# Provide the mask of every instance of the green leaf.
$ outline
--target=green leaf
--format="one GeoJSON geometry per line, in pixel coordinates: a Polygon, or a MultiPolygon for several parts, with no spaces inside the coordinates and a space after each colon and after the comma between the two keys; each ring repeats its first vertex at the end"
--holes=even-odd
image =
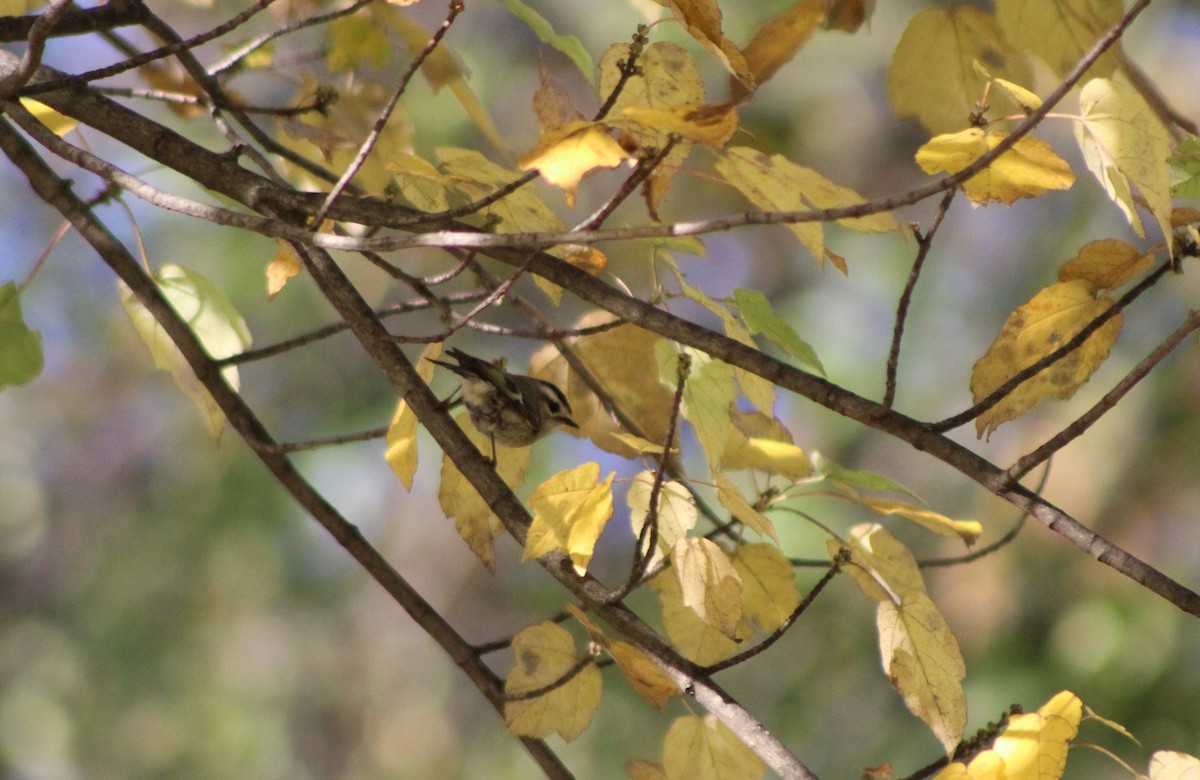
{"type": "Polygon", "coordinates": [[[794,357],[804,366],[824,377],[825,371],[813,348],[799,336],[792,326],[775,312],[770,302],[763,293],[755,290],[737,289],[734,294],[736,303],[743,319],[752,333],[761,335],[782,348],[794,357]]]}
{"type": "Polygon", "coordinates": [[[14,282],[9,282],[0,287],[0,389],[12,385],[24,385],[38,376],[44,368],[44,358],[40,333],[29,329],[23,321],[18,290],[14,282]]]}
{"type": "Polygon", "coordinates": [[[1200,139],[1190,138],[1179,144],[1168,160],[1171,169],[1172,185],[1171,191],[1174,196],[1188,198],[1200,198],[1200,139]]]}
{"type": "MultiPolygon", "coordinates": [[[[731,410],[737,396],[732,368],[727,364],[704,353],[690,348],[683,348],[691,358],[691,368],[684,388],[681,411],[685,419],[691,422],[709,463],[714,469],[718,468],[732,431],[731,410]]],[[[664,339],[656,343],[655,352],[662,380],[670,386],[675,386],[679,354],[672,343],[664,339]]]]}
{"type": "Polygon", "coordinates": [[[567,57],[583,75],[590,85],[595,86],[595,65],[588,51],[576,36],[556,33],[549,22],[534,10],[519,0],[501,0],[502,4],[518,19],[526,25],[542,41],[567,57]]]}
{"type": "Polygon", "coordinates": [[[866,470],[856,470],[845,468],[836,463],[825,458],[818,452],[814,451],[810,457],[816,472],[839,488],[861,489],[898,493],[909,496],[919,501],[923,501],[917,494],[903,485],[882,475],[866,470]]]}

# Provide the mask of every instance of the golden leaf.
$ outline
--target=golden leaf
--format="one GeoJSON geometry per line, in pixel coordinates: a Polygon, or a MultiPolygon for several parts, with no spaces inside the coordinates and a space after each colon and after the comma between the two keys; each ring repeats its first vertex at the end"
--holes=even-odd
{"type": "Polygon", "coordinates": [[[1076,256],[1066,262],[1059,270],[1058,277],[1060,282],[1079,280],[1085,283],[1093,291],[1115,289],[1149,269],[1154,259],[1154,253],[1143,253],[1128,243],[1115,239],[1103,239],[1090,242],[1082,247],[1076,256]]]}
{"type": "MultiPolygon", "coordinates": [[[[1074,176],[1066,162],[1056,155],[1046,142],[1026,135],[984,170],[969,179],[961,185],[967,197],[979,205],[993,200],[1010,204],[1019,198],[1037,196],[1049,189],[1068,189],[1074,182],[1074,176]]],[[[936,136],[917,151],[916,162],[928,173],[955,173],[965,168],[999,144],[1008,134],[1001,132],[973,128],[956,133],[936,136]]]]}
{"type": "Polygon", "coordinates": [[[591,641],[609,653],[626,679],[638,694],[644,697],[657,709],[662,710],[667,700],[683,692],[662,667],[644,652],[628,642],[610,639],[581,609],[573,604],[568,604],[565,609],[585,627],[591,641]]]}
{"type": "MultiPolygon", "coordinates": [[[[540,738],[557,733],[566,741],[572,741],[586,729],[600,700],[602,680],[599,670],[592,663],[571,679],[544,694],[531,699],[506,701],[504,707],[506,725],[511,733],[521,736],[540,738]]],[[[557,683],[575,667],[579,657],[572,636],[564,629],[548,620],[520,631],[512,640],[514,664],[505,681],[505,693],[514,694],[537,690],[557,683]]]]}
{"type": "Polygon", "coordinates": [[[679,135],[683,138],[717,148],[722,148],[739,126],[736,108],[729,104],[705,105],[686,104],[665,109],[633,106],[622,109],[621,115],[636,124],[662,133],[679,135]]]}
{"type": "Polygon", "coordinates": [[[286,284],[288,280],[300,274],[303,270],[303,266],[288,242],[282,239],[276,239],[278,250],[266,267],[268,301],[273,300],[286,284]]]}
{"type": "Polygon", "coordinates": [[[600,465],[593,462],[557,473],[536,488],[528,501],[533,517],[526,539],[522,560],[531,560],[555,551],[562,552],[570,557],[578,574],[584,575],[590,562],[595,543],[611,516],[613,509],[611,486],[616,472],[612,472],[604,482],[598,482],[600,465]]]}
{"type": "Polygon", "coordinates": [[[903,502],[891,500],[871,498],[859,498],[858,501],[879,514],[901,516],[941,536],[957,536],[969,545],[974,543],[982,533],[981,524],[975,521],[958,521],[924,508],[903,502]]]}
{"type": "Polygon", "coordinates": [[[79,124],[78,120],[64,115],[44,104],[31,98],[20,98],[21,105],[32,114],[40,122],[56,135],[62,137],[74,130],[79,124]]]}
{"type": "MultiPolygon", "coordinates": [[[[1075,279],[1053,284],[1042,290],[1031,300],[1010,314],[996,339],[974,366],[971,381],[972,398],[977,402],[988,396],[1021,370],[1061,347],[1114,303],[1109,297],[1096,298],[1085,281],[1075,279]]],[[[1022,414],[1047,397],[1069,399],[1107,357],[1121,330],[1122,315],[1118,313],[1074,351],[1020,385],[1000,402],[980,415],[976,422],[977,433],[981,438],[1000,425],[1022,414]]]]}
{"type": "Polygon", "coordinates": [[[1135,184],[1166,237],[1171,235],[1171,209],[1170,172],[1167,159],[1171,151],[1170,137],[1152,109],[1135,89],[1122,83],[1103,79],[1092,79],[1082,89],[1080,95],[1081,119],[1075,123],[1075,134],[1088,168],[1125,215],[1139,237],[1145,235],[1130,186],[1135,184]]]}
{"type": "Polygon", "coordinates": [[[762,25],[743,51],[749,70],[754,78],[754,84],[748,87],[735,81],[731,91],[735,99],[748,93],[768,80],[785,64],[790,61],[825,19],[830,0],[800,0],[762,25]]]}
{"type": "Polygon", "coordinates": [[[1053,697],[1035,713],[1016,715],[1009,720],[1003,732],[995,741],[991,752],[1003,759],[1007,780],[1052,780],[1061,776],[1064,770],[1071,740],[1075,737],[1082,714],[1082,701],[1072,693],[1063,691],[1053,697]]]}
{"type": "Polygon", "coordinates": [[[716,0],[660,0],[684,26],[689,34],[708,49],[732,74],[752,91],[756,86],[754,77],[741,51],[722,33],[722,14],[716,0]]]}
{"type": "Polygon", "coordinates": [[[518,164],[523,170],[537,169],[542,177],[552,184],[563,189],[568,205],[574,205],[575,192],[582,177],[595,168],[614,168],[626,158],[625,152],[611,136],[604,125],[587,122],[573,122],[559,128],[556,132],[542,139],[536,147],[518,160],[518,164]]]}
{"type": "MultiPolygon", "coordinates": [[[[387,447],[384,457],[407,491],[411,491],[413,478],[418,464],[417,437],[418,419],[405,400],[400,400],[389,426],[386,436],[387,447]]],[[[442,342],[435,342],[428,345],[422,353],[415,366],[422,380],[428,385],[432,377],[435,364],[430,361],[437,358],[442,354],[442,342]]]]}
{"type": "MultiPolygon", "coordinates": [[[[847,539],[852,565],[844,569],[856,583],[865,596],[878,602],[889,601],[899,603],[903,596],[910,591],[925,591],[924,582],[915,558],[907,547],[878,524],[861,524],[850,529],[847,539]]],[[[835,539],[829,539],[826,544],[832,558],[838,553],[842,543],[835,539]]]]}

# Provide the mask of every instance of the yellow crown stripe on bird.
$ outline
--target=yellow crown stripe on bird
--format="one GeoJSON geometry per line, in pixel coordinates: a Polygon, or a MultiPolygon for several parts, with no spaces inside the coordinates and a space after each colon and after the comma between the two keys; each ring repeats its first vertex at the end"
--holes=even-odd
{"type": "Polygon", "coordinates": [[[447,368],[461,377],[462,400],[476,429],[490,437],[494,448],[497,442],[508,447],[528,446],[550,432],[558,424],[579,428],[571,416],[571,408],[564,393],[554,384],[529,376],[505,372],[500,362],[490,363],[453,347],[445,353],[458,363],[430,359],[436,364],[447,368]]]}

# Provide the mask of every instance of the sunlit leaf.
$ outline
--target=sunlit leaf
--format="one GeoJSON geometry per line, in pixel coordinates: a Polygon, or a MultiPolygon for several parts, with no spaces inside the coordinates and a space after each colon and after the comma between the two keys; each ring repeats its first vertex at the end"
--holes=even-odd
{"type": "MultiPolygon", "coordinates": [[[[851,554],[851,565],[844,569],[868,598],[877,601],[890,601],[898,603],[908,591],[925,591],[924,582],[915,558],[907,547],[878,524],[860,524],[851,529],[845,538],[851,554]]],[[[831,557],[837,554],[842,543],[835,539],[829,539],[826,545],[831,557]]]]}
{"type": "Polygon", "coordinates": [[[529,560],[557,551],[569,555],[577,572],[583,575],[587,570],[595,543],[613,513],[613,503],[611,487],[616,472],[610,474],[604,482],[599,482],[600,465],[592,461],[556,474],[536,488],[528,501],[533,517],[528,533],[522,559],[529,560]]]}
{"type": "MultiPolygon", "coordinates": [[[[198,273],[174,264],[167,264],[154,277],[162,295],[193,332],[210,357],[220,359],[239,353],[250,346],[251,338],[244,320],[221,289],[198,273]]],[[[174,343],[152,315],[123,283],[119,284],[122,305],[139,336],[149,349],[157,368],[168,371],[178,386],[199,410],[211,434],[217,439],[225,423],[224,414],[194,373],[174,343]]],[[[238,370],[234,365],[221,370],[226,382],[236,391],[239,386],[238,370]]]]}
{"type": "MultiPolygon", "coordinates": [[[[1036,197],[1051,189],[1057,190],[1068,189],[1076,180],[1067,163],[1055,154],[1048,144],[1032,136],[1025,136],[984,170],[970,178],[961,185],[968,198],[979,204],[995,201],[1010,204],[1020,198],[1036,197]]],[[[957,173],[997,146],[1008,134],[1001,131],[988,131],[981,128],[972,128],[961,132],[934,137],[917,151],[916,162],[928,173],[957,173]]]]}
{"type": "MultiPolygon", "coordinates": [[[[1018,372],[1059,348],[1114,303],[1109,297],[1096,298],[1086,282],[1075,280],[1054,283],[1010,314],[996,339],[974,366],[971,381],[972,398],[977,402],[988,396],[1018,372]]],[[[1117,314],[1108,321],[1079,348],[1020,385],[1000,402],[980,415],[976,421],[977,433],[981,438],[1000,425],[1020,415],[1047,397],[1069,399],[1107,357],[1121,330],[1122,314],[1117,314]]]]}
{"type": "Polygon", "coordinates": [[[573,604],[567,604],[567,611],[586,628],[591,641],[608,652],[634,690],[661,711],[669,699],[682,694],[681,689],[664,669],[642,650],[627,642],[609,638],[583,611],[573,604]]]}
{"type": "Polygon", "coordinates": [[[536,169],[545,180],[563,189],[568,205],[574,205],[575,191],[584,175],[596,168],[614,168],[626,158],[625,152],[613,138],[605,126],[588,122],[574,122],[560,128],[541,142],[517,162],[523,170],[536,169]]]}
{"type": "Polygon", "coordinates": [[[303,266],[288,242],[282,239],[276,239],[278,248],[276,253],[269,262],[266,269],[268,300],[273,300],[283,288],[289,280],[302,272],[303,266]]]}
{"type": "Polygon", "coordinates": [[[68,134],[78,126],[79,121],[71,117],[67,117],[50,107],[32,98],[20,98],[21,105],[27,110],[40,122],[56,135],[62,137],[68,134]]]}
{"type": "Polygon", "coordinates": [[[1145,235],[1141,219],[1137,212],[1131,185],[1135,185],[1165,236],[1171,236],[1170,215],[1171,210],[1170,175],[1167,159],[1171,151],[1170,137],[1152,109],[1133,87],[1106,79],[1092,79],[1080,91],[1081,119],[1075,123],[1075,134],[1088,167],[1123,213],[1139,236],[1145,235]]]}
{"type": "Polygon", "coordinates": [[[1149,767],[1149,780],[1197,780],[1200,776],[1200,758],[1184,753],[1172,751],[1157,751],[1152,755],[1149,767]]]}
{"type": "Polygon", "coordinates": [[[706,665],[716,663],[727,658],[747,643],[753,635],[753,631],[746,617],[740,622],[733,639],[726,635],[702,618],[690,607],[684,604],[681,588],[675,572],[666,569],[651,579],[650,586],[658,595],[662,617],[662,625],[672,645],[687,658],[697,664],[706,665]]]}
{"type": "Polygon", "coordinates": [[[981,524],[975,521],[958,521],[919,506],[897,501],[874,498],[860,498],[859,502],[881,515],[896,515],[904,518],[941,536],[957,536],[969,545],[976,541],[982,532],[981,524]]]}
{"type": "MultiPolygon", "coordinates": [[[[684,351],[691,356],[691,368],[684,388],[681,411],[683,415],[693,426],[710,465],[717,468],[730,436],[730,412],[737,395],[731,367],[723,362],[712,358],[700,351],[685,347],[684,351]]],[[[664,382],[675,383],[678,355],[673,345],[663,339],[656,348],[657,359],[664,382]]]]}
{"type": "Polygon", "coordinates": [[[675,134],[685,139],[718,148],[722,147],[738,128],[738,116],[735,107],[727,104],[711,105],[696,105],[687,104],[666,109],[632,106],[622,109],[621,116],[638,125],[662,133],[675,134]]]}
{"type": "MultiPolygon", "coordinates": [[[[650,562],[653,566],[696,526],[698,515],[695,500],[683,484],[672,480],[664,480],[660,491],[657,512],[657,542],[650,562]]],[[[630,512],[630,521],[633,534],[640,539],[649,512],[654,476],[650,471],[643,471],[634,477],[630,484],[626,499],[630,512]]],[[[641,550],[641,554],[646,555],[649,541],[648,537],[641,550]]]]}
{"type": "MultiPolygon", "coordinates": [[[[406,401],[400,400],[389,426],[386,436],[387,448],[384,457],[407,491],[411,491],[413,478],[418,464],[417,437],[418,419],[406,401]]],[[[430,361],[437,358],[442,354],[442,342],[433,342],[425,348],[415,366],[422,380],[428,385],[432,377],[435,364],[430,361]]]]}
{"type": "Polygon", "coordinates": [[[1012,780],[1057,780],[1064,772],[1071,740],[1075,737],[1082,714],[1082,701],[1072,693],[1062,690],[1036,712],[1012,716],[1002,734],[995,740],[992,751],[1004,760],[1006,777],[1012,780]]]}
{"type": "Polygon", "coordinates": [[[719,546],[706,539],[685,538],[676,542],[671,551],[671,565],[679,585],[683,603],[705,622],[730,638],[736,638],[743,612],[741,579],[729,558],[719,546]]]}

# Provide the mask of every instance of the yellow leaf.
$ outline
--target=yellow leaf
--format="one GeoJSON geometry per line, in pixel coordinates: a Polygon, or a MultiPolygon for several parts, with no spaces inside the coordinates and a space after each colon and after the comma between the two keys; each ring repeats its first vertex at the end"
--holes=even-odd
{"type": "Polygon", "coordinates": [[[732,732],[712,715],[685,715],[673,722],[663,742],[663,765],[668,779],[675,780],[759,780],[767,768],[763,761],[732,732]]]}
{"type": "Polygon", "coordinates": [[[1184,753],[1172,751],[1157,751],[1152,755],[1149,767],[1149,780],[1195,780],[1200,777],[1200,758],[1184,753]]]}
{"type": "Polygon", "coordinates": [[[760,437],[747,437],[736,427],[737,419],[735,415],[735,427],[731,432],[727,448],[721,460],[723,470],[734,471],[744,469],[755,469],[777,474],[795,480],[811,475],[812,467],[803,450],[790,442],[760,437]]]}
{"type": "Polygon", "coordinates": [[[79,124],[78,120],[64,115],[44,104],[31,98],[20,98],[20,102],[24,108],[32,113],[34,117],[56,135],[62,137],[74,130],[79,124]]]}
{"type": "Polygon", "coordinates": [[[686,104],[665,109],[633,106],[622,109],[621,115],[634,123],[663,133],[679,135],[683,138],[717,148],[722,148],[738,127],[738,119],[736,108],[730,104],[704,105],[686,104]]]}
{"type": "Polygon", "coordinates": [[[910,711],[926,722],[949,756],[960,742],[966,722],[966,700],[961,684],[966,668],[957,642],[944,618],[924,591],[912,589],[905,593],[900,603],[896,604],[889,600],[879,602],[876,610],[882,662],[892,684],[903,697],[910,711]]]}
{"type": "MultiPolygon", "coordinates": [[[[715,165],[716,171],[756,206],[767,211],[792,211],[833,208],[864,203],[865,199],[852,190],[835,184],[811,169],[800,166],[779,155],[770,156],[749,147],[731,147],[715,165]]],[[[825,255],[823,230],[818,222],[787,225],[819,262],[825,255]]],[[[844,226],[858,231],[881,232],[901,229],[891,214],[877,214],[868,217],[838,221],[844,226]]]]}
{"type": "Polygon", "coordinates": [[[945,133],[965,126],[983,92],[987,79],[974,70],[974,62],[978,61],[992,73],[1019,84],[1030,82],[1030,74],[1022,59],[1007,44],[996,21],[988,12],[973,6],[955,4],[945,8],[933,8],[918,13],[909,21],[894,52],[888,75],[888,98],[900,118],[915,117],[932,133],[945,133]]]}
{"type": "Polygon", "coordinates": [[[278,247],[277,252],[268,264],[266,271],[267,281],[268,300],[273,300],[286,284],[289,279],[300,274],[303,268],[297,256],[288,243],[282,239],[276,239],[278,247]]]}
{"type": "MultiPolygon", "coordinates": [[[[1076,279],[1053,284],[1039,292],[1033,299],[1010,314],[1000,333],[984,355],[976,363],[972,371],[971,390],[976,403],[986,397],[1018,372],[1059,348],[1114,303],[1109,297],[1095,298],[1086,282],[1076,279]]],[[[1123,315],[1118,314],[1107,322],[1078,349],[1020,385],[1002,401],[976,419],[977,434],[982,437],[1000,425],[1022,414],[1046,397],[1069,399],[1107,357],[1120,332],[1123,315]]]]}
{"type": "Polygon", "coordinates": [[[752,637],[753,632],[748,622],[744,620],[739,624],[735,637],[730,638],[704,620],[690,607],[684,604],[678,578],[673,571],[662,571],[650,581],[651,588],[658,594],[664,629],[670,642],[688,659],[700,665],[710,665],[729,657],[752,637]]]}
{"type": "Polygon", "coordinates": [[[683,605],[691,609],[701,619],[728,637],[736,638],[742,619],[742,585],[740,577],[725,552],[716,544],[706,539],[685,538],[676,542],[671,551],[671,564],[680,588],[683,605]]]}
{"type": "MultiPolygon", "coordinates": [[[[824,20],[830,3],[826,0],[800,0],[763,24],[743,50],[748,67],[754,78],[755,86],[760,86],[773,76],[783,65],[790,61],[824,20]]],[[[732,92],[735,98],[750,91],[735,82],[732,92]]]]}
{"type": "Polygon", "coordinates": [[[1082,701],[1072,693],[1064,691],[1057,694],[1035,713],[1017,715],[1010,719],[1004,731],[996,740],[991,751],[1003,759],[1007,780],[1055,780],[1063,775],[1071,739],[1076,735],[1082,712],[1082,701]]]}
{"type": "MultiPolygon", "coordinates": [[[[646,369],[657,365],[654,348],[660,336],[632,325],[621,325],[614,328],[572,339],[571,346],[590,375],[613,401],[637,426],[639,433],[651,441],[660,442],[665,440],[673,391],[661,384],[657,370],[646,369]]],[[[566,392],[575,420],[581,427],[577,435],[585,436],[601,449],[627,457],[637,456],[635,450],[613,437],[621,428],[583,379],[575,373],[551,344],[532,356],[530,374],[554,383],[566,392]]],[[[588,328],[612,322],[614,317],[606,312],[594,312],[583,317],[574,326],[578,328],[588,328]]]]}
{"type": "Polygon", "coordinates": [[[753,531],[765,537],[769,537],[778,543],[778,535],[772,522],[751,505],[743,496],[740,490],[722,472],[713,472],[713,479],[717,489],[718,501],[740,522],[753,531]]]}
{"type": "MultiPolygon", "coordinates": [[[[494,570],[493,538],[503,530],[499,519],[470,483],[447,456],[443,455],[438,501],[447,518],[453,518],[460,535],[489,571],[494,570]]],[[[523,482],[531,455],[531,447],[505,448],[503,457],[497,459],[496,472],[511,487],[517,487],[523,482]]],[[[454,418],[464,432],[480,451],[486,454],[490,452],[490,437],[478,432],[470,422],[466,412],[462,412],[454,418]]]]}
{"type": "MultiPolygon", "coordinates": [[[[655,443],[633,434],[619,433],[613,435],[615,438],[631,448],[639,455],[662,455],[664,450],[663,445],[655,443]]],[[[672,453],[676,453],[677,449],[672,448],[672,453]]]]}
{"type": "Polygon", "coordinates": [[[859,502],[881,515],[898,515],[942,536],[957,536],[969,545],[978,539],[982,531],[981,524],[975,521],[958,521],[924,508],[903,502],[885,499],[861,498],[859,502]]]}
{"type": "Polygon", "coordinates": [[[659,710],[663,709],[667,700],[682,693],[678,686],[659,664],[638,648],[624,641],[610,639],[581,609],[569,603],[565,609],[584,626],[592,642],[601,647],[610,654],[626,679],[635,690],[659,710]]]}
{"type": "MultiPolygon", "coordinates": [[[[726,335],[748,346],[755,346],[748,326],[744,324],[724,305],[716,301],[701,290],[688,284],[680,278],[679,282],[682,292],[689,298],[699,303],[720,319],[726,335]]],[[[743,393],[756,407],[766,413],[773,412],[776,395],[775,384],[741,368],[733,368],[734,374],[743,393]]]]}
{"type": "MultiPolygon", "coordinates": [[[[437,157],[452,179],[453,186],[471,200],[477,200],[518,179],[521,174],[494,163],[476,150],[445,147],[437,149],[437,157]]],[[[486,207],[481,213],[495,224],[494,230],[501,233],[555,231],[564,229],[565,225],[557,215],[531,187],[522,187],[486,207]]]]}
{"type": "MultiPolygon", "coordinates": [[[[1039,0],[1033,3],[1026,0],[996,0],[997,20],[1007,39],[1032,52],[1048,64],[1057,76],[1065,76],[1092,47],[1100,36],[1111,28],[1123,16],[1122,0],[1039,0]]],[[[1094,75],[1106,75],[1112,72],[1118,63],[1111,49],[1103,55],[1088,71],[1094,75]]]]}
{"type": "Polygon", "coordinates": [[[767,544],[742,544],[736,550],[732,561],[742,580],[744,606],[747,617],[768,633],[774,631],[793,613],[800,603],[800,595],[796,586],[793,566],[777,547],[767,544]]]}
{"type": "Polygon", "coordinates": [[[636,692],[661,711],[669,699],[683,694],[678,685],[667,673],[644,652],[628,642],[622,641],[615,641],[607,648],[624,676],[636,692]]]}
{"type": "MultiPolygon", "coordinates": [[[[654,565],[697,525],[698,511],[694,499],[682,483],[665,479],[660,490],[657,517],[657,542],[650,564],[654,565]]],[[[631,528],[635,537],[640,538],[649,512],[654,476],[650,471],[643,471],[632,479],[626,498],[630,513],[631,528]]],[[[641,554],[646,556],[649,537],[642,546],[641,554]]]]}
{"type": "Polygon", "coordinates": [[[1105,79],[1093,79],[1084,86],[1080,94],[1081,119],[1075,123],[1075,134],[1088,167],[1123,213],[1139,236],[1145,235],[1141,220],[1137,213],[1130,185],[1136,185],[1165,236],[1171,236],[1170,216],[1171,212],[1170,175],[1167,159],[1171,151],[1171,142],[1166,130],[1147,103],[1133,87],[1105,79]]]}
{"type": "Polygon", "coordinates": [[[978,754],[971,762],[969,767],[959,762],[955,762],[950,764],[933,777],[933,780],[1007,780],[1003,759],[989,749],[978,754]]]}
{"type": "MultiPolygon", "coordinates": [[[[904,595],[911,591],[924,592],[925,588],[920,570],[910,550],[881,526],[874,524],[860,524],[851,529],[847,537],[847,544],[851,553],[851,565],[844,569],[867,597],[879,602],[888,601],[899,603],[904,595]]],[[[829,539],[826,544],[831,556],[836,555],[841,545],[836,539],[829,539]]]]}
{"type": "MultiPolygon", "coordinates": [[[[180,317],[191,329],[210,357],[220,359],[239,353],[251,345],[251,337],[245,322],[223,291],[199,273],[174,264],[166,264],[154,277],[161,293],[180,317]]],[[[210,434],[218,439],[225,423],[225,416],[166,332],[123,282],[118,282],[121,304],[142,341],[151,352],[156,368],[169,372],[173,380],[199,411],[210,434]]],[[[237,366],[229,366],[220,371],[228,385],[235,391],[241,386],[237,366]]]]}
{"type": "MultiPolygon", "coordinates": [[[[417,441],[418,419],[405,400],[400,400],[388,429],[386,437],[387,448],[384,457],[407,491],[411,491],[413,478],[418,464],[417,441]]],[[[430,361],[439,357],[442,351],[442,342],[435,342],[428,345],[417,362],[416,368],[422,380],[428,384],[432,377],[435,364],[430,361]]]]}
{"type": "Polygon", "coordinates": [[[1077,279],[1084,282],[1093,291],[1114,289],[1148,270],[1153,263],[1154,253],[1143,254],[1135,247],[1117,239],[1102,239],[1085,244],[1076,256],[1065,263],[1059,270],[1058,278],[1061,283],[1077,279]]]}
{"type": "Polygon", "coordinates": [[[373,14],[358,13],[333,20],[326,28],[326,63],[331,71],[354,71],[364,67],[368,63],[376,69],[383,69],[390,59],[393,47],[385,28],[378,24],[373,14]]]}
{"type": "Polygon", "coordinates": [[[537,169],[542,177],[552,184],[563,189],[568,205],[574,205],[575,192],[582,177],[595,168],[614,168],[626,158],[624,150],[611,136],[606,126],[588,122],[574,122],[559,128],[556,132],[540,141],[536,147],[518,160],[518,164],[523,170],[537,169]]]}
{"type": "Polygon", "coordinates": [[[611,473],[603,483],[598,482],[600,465],[592,462],[556,474],[537,487],[527,502],[534,517],[528,532],[522,560],[535,559],[554,551],[562,552],[570,557],[577,572],[582,575],[587,571],[595,543],[612,514],[613,504],[611,486],[616,473],[611,473]]]}
{"type": "Polygon", "coordinates": [[[752,91],[756,86],[753,75],[749,68],[743,55],[736,45],[722,33],[722,14],[716,0],[660,0],[684,26],[688,33],[715,55],[728,70],[752,91]]]}
{"type": "MultiPolygon", "coordinates": [[[[602,680],[599,670],[592,663],[570,680],[533,699],[507,701],[504,706],[506,725],[511,733],[521,736],[541,738],[557,732],[565,741],[572,741],[586,729],[600,700],[602,680]]],[[[505,693],[516,694],[537,690],[556,683],[572,670],[579,658],[573,638],[565,629],[548,621],[523,629],[513,639],[514,664],[505,681],[505,693]]]]}
{"type": "MultiPolygon", "coordinates": [[[[737,396],[732,370],[729,365],[695,349],[684,347],[684,351],[691,356],[691,368],[684,387],[681,410],[683,415],[692,425],[710,466],[717,468],[731,433],[730,411],[737,396]]],[[[678,353],[670,342],[662,340],[656,348],[656,358],[663,380],[673,386],[676,382],[678,353]]]]}
{"type": "Polygon", "coordinates": [[[386,169],[394,174],[393,181],[405,201],[415,208],[428,213],[437,213],[449,209],[448,189],[450,182],[430,163],[417,155],[405,154],[393,157],[387,161],[386,169]]]}
{"type": "MultiPolygon", "coordinates": [[[[961,185],[968,198],[979,205],[993,200],[1010,204],[1019,198],[1039,196],[1048,189],[1068,189],[1074,182],[1074,176],[1069,167],[1047,144],[1031,136],[1025,136],[984,170],[969,179],[961,185]]],[[[936,136],[917,151],[916,162],[928,173],[956,173],[969,165],[999,144],[1008,134],[1001,132],[973,128],[956,133],[936,136]]]]}
{"type": "Polygon", "coordinates": [[[607,268],[607,257],[603,252],[590,246],[575,244],[569,244],[552,247],[549,252],[567,263],[580,269],[591,275],[596,276],[607,268]]]}
{"type": "MultiPolygon", "coordinates": [[[[647,46],[637,62],[639,72],[627,80],[609,115],[619,118],[626,109],[641,108],[668,111],[681,106],[704,104],[705,97],[702,79],[693,59],[687,51],[676,44],[660,41],[647,46]]],[[[664,198],[675,172],[681,168],[691,150],[691,143],[685,139],[676,144],[650,178],[651,208],[657,208],[664,198]]],[[[621,78],[619,64],[629,58],[629,44],[615,44],[606,51],[600,62],[600,95],[607,98],[621,78]]],[[[634,123],[625,128],[625,135],[642,149],[662,149],[667,142],[668,132],[634,123]]]]}

